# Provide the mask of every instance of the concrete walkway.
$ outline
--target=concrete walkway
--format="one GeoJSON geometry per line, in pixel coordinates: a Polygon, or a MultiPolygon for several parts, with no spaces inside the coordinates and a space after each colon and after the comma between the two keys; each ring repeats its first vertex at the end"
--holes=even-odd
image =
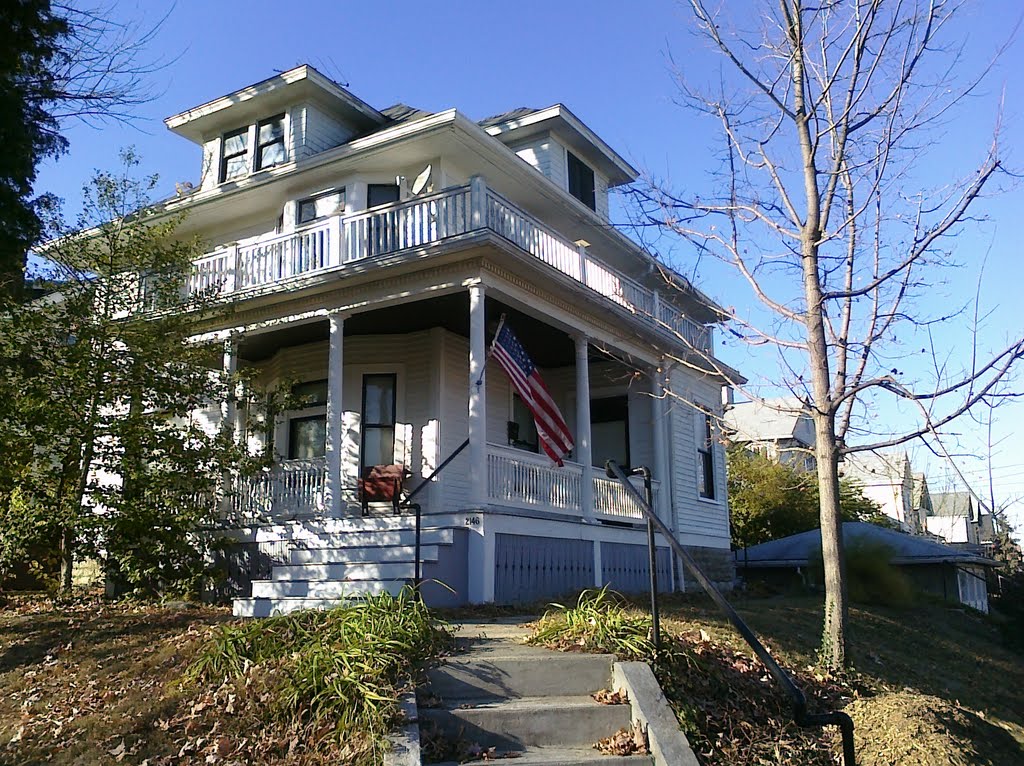
{"type": "Polygon", "coordinates": [[[522,644],[529,632],[520,620],[510,619],[484,623],[457,624],[457,653],[429,674],[429,683],[421,695],[420,721],[437,727],[446,738],[461,745],[495,749],[494,757],[515,753],[515,763],[527,766],[650,766],[653,762],[649,755],[617,756],[604,755],[593,747],[597,741],[632,725],[630,704],[607,705],[596,702],[591,694],[611,686],[614,655],[562,653],[522,644]]]}

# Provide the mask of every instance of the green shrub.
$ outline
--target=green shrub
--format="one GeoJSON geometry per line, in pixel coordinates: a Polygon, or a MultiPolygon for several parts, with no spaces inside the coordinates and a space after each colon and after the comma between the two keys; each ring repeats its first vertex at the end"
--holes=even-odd
{"type": "Polygon", "coordinates": [[[586,590],[581,593],[574,608],[552,603],[553,609],[546,612],[528,642],[550,646],[563,650],[612,653],[624,658],[648,659],[654,656],[654,647],[651,638],[652,622],[650,616],[632,612],[620,595],[605,587],[599,590],[586,590]]]}
{"type": "Polygon", "coordinates": [[[316,750],[318,738],[344,744],[350,764],[373,763],[384,749],[384,738],[398,722],[398,696],[421,668],[438,657],[451,641],[450,631],[435,620],[410,587],[396,597],[386,593],[324,611],[307,611],[224,626],[216,630],[188,669],[184,680],[191,685],[205,684],[215,688],[233,683],[264,723],[283,725],[288,731],[303,731],[305,747],[316,750]]]}
{"type": "MultiPolygon", "coordinates": [[[[894,555],[894,550],[886,544],[862,538],[856,538],[846,543],[845,552],[848,594],[851,600],[860,603],[897,607],[907,607],[914,601],[914,591],[910,581],[904,573],[890,563],[894,555]]],[[[809,558],[809,574],[815,583],[820,584],[824,582],[821,550],[813,550],[809,558]]]]}

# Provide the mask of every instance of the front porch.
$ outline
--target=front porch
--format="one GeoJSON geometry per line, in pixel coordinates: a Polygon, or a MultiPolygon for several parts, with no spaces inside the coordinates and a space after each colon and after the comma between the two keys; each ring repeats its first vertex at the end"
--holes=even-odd
{"type": "MultiPolygon", "coordinates": [[[[254,448],[273,454],[274,464],[257,475],[232,482],[222,504],[225,523],[240,526],[319,518],[345,519],[366,515],[358,487],[363,472],[372,465],[397,464],[407,469],[406,492],[418,489],[467,438],[470,445],[416,494],[426,514],[499,509],[535,517],[626,525],[642,523],[642,513],[624,489],[604,474],[603,462],[610,457],[624,464],[646,464],[653,468],[655,505],[668,519],[669,507],[662,497],[661,482],[668,469],[657,413],[664,400],[652,395],[651,372],[592,345],[585,334],[570,336],[474,287],[466,292],[346,317],[335,315],[313,322],[285,326],[272,332],[232,338],[225,346],[225,370],[251,367],[265,392],[289,386],[293,393],[307,395],[301,407],[278,413],[272,430],[256,434],[229,402],[221,407],[221,418],[254,448]],[[496,363],[481,371],[485,348],[472,354],[473,324],[489,342],[497,316],[506,315],[537,362],[575,438],[577,448],[561,468],[539,451],[532,419],[496,363]]],[[[389,503],[369,503],[370,516],[394,513],[389,503]]]]}
{"type": "MultiPolygon", "coordinates": [[[[574,518],[619,523],[643,523],[643,513],[631,497],[615,480],[607,478],[600,469],[568,461],[560,468],[545,457],[504,445],[489,443],[487,447],[487,505],[508,509],[536,510],[574,518]],[[583,484],[590,480],[592,506],[583,507],[583,484]]],[[[238,480],[227,495],[227,517],[236,523],[249,524],[332,516],[326,502],[326,484],[327,466],[325,458],[282,460],[258,476],[238,480]]],[[[362,514],[362,504],[358,501],[354,487],[347,492],[347,497],[340,518],[362,514]]],[[[391,505],[384,503],[371,503],[371,515],[387,515],[392,512],[391,505]]],[[[660,481],[652,480],[655,505],[659,505],[660,481]]],[[[636,480],[639,489],[643,482],[636,480]]]]}

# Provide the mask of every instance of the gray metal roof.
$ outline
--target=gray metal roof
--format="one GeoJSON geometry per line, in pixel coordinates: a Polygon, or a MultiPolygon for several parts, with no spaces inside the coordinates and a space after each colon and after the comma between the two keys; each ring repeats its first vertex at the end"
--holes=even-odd
{"type": "MultiPolygon", "coordinates": [[[[971,564],[985,566],[998,566],[996,561],[939,543],[924,537],[907,534],[864,522],[844,522],[843,527],[843,542],[848,545],[851,541],[863,539],[888,546],[893,552],[892,564],[907,565],[938,563],[971,564]]],[[[755,568],[773,568],[806,566],[810,555],[821,548],[820,528],[736,551],[737,565],[755,568]]]]}

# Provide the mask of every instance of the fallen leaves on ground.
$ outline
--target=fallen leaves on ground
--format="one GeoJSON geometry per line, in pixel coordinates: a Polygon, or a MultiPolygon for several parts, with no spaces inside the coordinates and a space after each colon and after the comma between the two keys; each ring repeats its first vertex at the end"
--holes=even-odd
{"type": "Polygon", "coordinates": [[[605,705],[616,705],[628,703],[628,698],[625,692],[620,690],[603,689],[596,692],[591,695],[598,703],[605,705]]]}
{"type": "Polygon", "coordinates": [[[625,727],[609,737],[599,740],[593,747],[606,755],[628,756],[633,755],[641,755],[650,753],[646,734],[639,722],[634,722],[631,727],[625,727]]]}

